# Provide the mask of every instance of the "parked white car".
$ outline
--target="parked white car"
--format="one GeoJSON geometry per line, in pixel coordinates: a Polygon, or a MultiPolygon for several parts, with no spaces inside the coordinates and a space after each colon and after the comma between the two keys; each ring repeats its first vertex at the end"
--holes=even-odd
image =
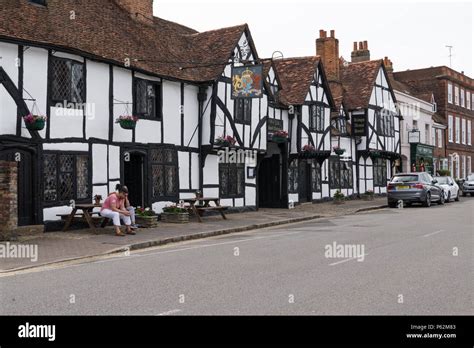
{"type": "Polygon", "coordinates": [[[454,199],[455,201],[459,201],[460,193],[460,189],[458,185],[452,177],[446,176],[439,176],[441,177],[436,177],[434,178],[438,181],[437,185],[443,188],[445,196],[445,201],[448,203],[452,201],[454,199]]]}

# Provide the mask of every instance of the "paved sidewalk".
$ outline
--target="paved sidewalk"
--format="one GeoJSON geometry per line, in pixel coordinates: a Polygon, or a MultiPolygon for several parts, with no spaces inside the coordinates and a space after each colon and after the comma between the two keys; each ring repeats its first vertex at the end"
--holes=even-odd
{"type": "Polygon", "coordinates": [[[377,198],[372,201],[355,200],[349,201],[342,205],[337,205],[330,202],[315,204],[304,204],[291,210],[283,209],[261,209],[257,212],[251,212],[232,214],[227,214],[228,220],[224,220],[219,216],[204,217],[203,223],[199,223],[193,217],[190,223],[185,225],[161,223],[157,229],[139,229],[136,236],[116,237],[112,228],[103,229],[100,234],[94,234],[89,230],[79,230],[75,231],[46,233],[41,236],[25,237],[18,242],[9,242],[9,246],[16,245],[29,245],[38,246],[38,260],[33,263],[30,259],[12,258],[0,258],[0,273],[29,268],[67,261],[120,252],[128,249],[132,250],[188,240],[244,231],[325,217],[332,217],[353,214],[361,211],[381,208],[386,205],[386,198],[377,198]]]}

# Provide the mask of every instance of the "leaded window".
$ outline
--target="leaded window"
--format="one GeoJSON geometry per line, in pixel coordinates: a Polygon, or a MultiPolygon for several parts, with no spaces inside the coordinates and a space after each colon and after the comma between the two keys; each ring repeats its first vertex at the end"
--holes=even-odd
{"type": "Polygon", "coordinates": [[[252,105],[252,99],[248,98],[239,98],[234,101],[234,107],[235,121],[239,123],[250,123],[251,119],[252,105]]]}
{"type": "Polygon", "coordinates": [[[220,163],[219,166],[220,190],[220,198],[238,198],[244,196],[245,182],[245,164],[229,163],[220,163]]]}
{"type": "Polygon", "coordinates": [[[313,104],[309,106],[309,127],[311,131],[318,132],[323,132],[324,130],[324,119],[325,115],[324,106],[315,104],[313,104]]]}
{"type": "Polygon", "coordinates": [[[313,160],[311,164],[311,176],[312,192],[321,192],[321,186],[322,188],[321,181],[321,167],[318,161],[313,160]]]}
{"type": "Polygon", "coordinates": [[[387,163],[386,159],[376,158],[373,163],[374,183],[375,186],[382,186],[382,187],[387,185],[387,163]]]}
{"type": "Polygon", "coordinates": [[[162,118],[162,91],[161,84],[158,82],[145,80],[136,78],[134,81],[134,114],[141,118],[148,118],[152,119],[161,120],[162,118]]]}
{"type": "Polygon", "coordinates": [[[44,201],[50,203],[69,202],[70,200],[85,201],[90,198],[89,155],[85,154],[76,154],[56,152],[52,153],[49,152],[44,154],[43,161],[43,186],[44,201]]]}
{"type": "Polygon", "coordinates": [[[288,192],[291,193],[298,193],[298,175],[299,169],[298,164],[298,160],[294,159],[296,160],[291,161],[291,162],[288,168],[288,192]]]}
{"type": "Polygon", "coordinates": [[[353,173],[352,162],[346,161],[342,161],[338,158],[329,158],[329,169],[330,173],[329,182],[331,189],[347,189],[353,187],[353,173]]]}
{"type": "Polygon", "coordinates": [[[178,173],[178,164],[177,151],[173,148],[162,147],[164,148],[155,148],[150,151],[150,160],[152,180],[152,200],[155,201],[176,200],[179,196],[178,192],[179,188],[178,173]]]}
{"type": "Polygon", "coordinates": [[[68,103],[80,104],[85,102],[85,88],[84,65],[83,63],[67,59],[53,57],[51,60],[51,97],[54,102],[62,103],[65,101],[68,103]]]}
{"type": "Polygon", "coordinates": [[[378,112],[376,113],[377,125],[377,131],[379,135],[384,136],[394,136],[395,134],[394,116],[392,114],[385,112],[378,112]]]}

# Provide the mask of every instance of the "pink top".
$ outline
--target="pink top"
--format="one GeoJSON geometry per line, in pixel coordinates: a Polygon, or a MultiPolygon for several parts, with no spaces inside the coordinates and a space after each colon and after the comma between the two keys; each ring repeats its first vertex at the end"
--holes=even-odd
{"type": "Polygon", "coordinates": [[[112,205],[115,203],[116,208],[121,209],[123,204],[124,204],[124,200],[120,199],[119,198],[116,193],[112,193],[107,197],[102,206],[101,210],[102,212],[105,208],[106,209],[112,210],[112,205]]]}

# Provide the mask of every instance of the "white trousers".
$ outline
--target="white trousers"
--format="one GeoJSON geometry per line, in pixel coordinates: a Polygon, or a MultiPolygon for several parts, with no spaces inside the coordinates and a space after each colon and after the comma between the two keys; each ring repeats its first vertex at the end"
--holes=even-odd
{"type": "Polygon", "coordinates": [[[125,209],[130,213],[130,219],[132,224],[135,224],[135,208],[132,206],[129,207],[125,209]]]}
{"type": "Polygon", "coordinates": [[[109,209],[105,209],[101,211],[100,215],[104,217],[112,219],[113,221],[114,226],[119,226],[121,225],[120,220],[121,218],[126,226],[130,226],[131,224],[131,219],[130,217],[111,210],[109,209]]]}

